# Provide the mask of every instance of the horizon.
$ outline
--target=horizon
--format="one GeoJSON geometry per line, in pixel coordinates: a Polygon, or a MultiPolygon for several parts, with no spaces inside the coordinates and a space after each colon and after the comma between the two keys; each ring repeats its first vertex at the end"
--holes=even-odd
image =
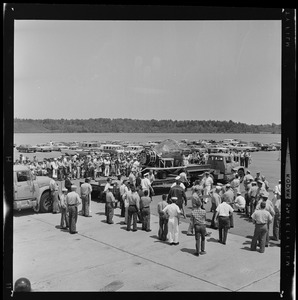
{"type": "Polygon", "coordinates": [[[69,121],[74,120],[81,120],[85,121],[90,120],[102,119],[117,120],[117,119],[124,120],[144,121],[153,121],[151,120],[158,121],[165,121],[182,122],[186,121],[197,122],[195,121],[200,122],[204,121],[205,122],[230,122],[230,121],[237,124],[238,123],[247,125],[252,126],[273,125],[272,124],[279,126],[282,124],[280,123],[276,123],[250,124],[244,123],[231,120],[210,120],[212,119],[201,120],[195,119],[197,120],[191,119],[180,120],[166,119],[142,119],[122,118],[107,118],[109,117],[101,118],[69,118],[44,118],[40,119],[26,118],[21,118],[15,117],[14,120],[18,119],[19,120],[31,120],[35,121],[50,120],[65,120],[69,121]]]}

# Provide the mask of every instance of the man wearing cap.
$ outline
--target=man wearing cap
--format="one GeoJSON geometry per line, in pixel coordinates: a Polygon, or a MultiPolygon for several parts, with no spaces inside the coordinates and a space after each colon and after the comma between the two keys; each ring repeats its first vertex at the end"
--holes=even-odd
{"type": "Polygon", "coordinates": [[[236,209],[238,209],[239,212],[244,212],[245,210],[246,202],[244,197],[242,196],[240,190],[239,192],[238,190],[237,195],[234,201],[234,205],[236,209]]]}
{"type": "Polygon", "coordinates": [[[66,201],[66,196],[68,192],[66,188],[63,188],[62,190],[62,194],[59,196],[60,202],[61,217],[60,226],[61,229],[67,229],[69,226],[69,215],[67,210],[66,201]]]}
{"type": "MultiPolygon", "coordinates": [[[[260,200],[258,202],[256,206],[256,210],[259,210],[262,203],[265,203],[265,210],[269,212],[272,217],[276,216],[275,215],[275,211],[271,200],[268,199],[269,195],[270,194],[266,191],[262,191],[259,195],[260,200]]],[[[270,228],[269,224],[271,223],[267,223],[268,229],[266,236],[266,242],[265,246],[268,247],[269,243],[269,234],[270,228]]]]}
{"type": "Polygon", "coordinates": [[[180,177],[176,177],[176,181],[174,185],[171,188],[168,194],[168,200],[174,197],[177,198],[175,205],[177,205],[181,211],[184,217],[185,218],[186,218],[185,211],[184,213],[183,203],[187,203],[187,198],[184,190],[180,185],[180,177]]]}
{"type": "Polygon", "coordinates": [[[204,186],[204,198],[203,202],[206,203],[208,202],[208,199],[210,199],[210,194],[214,181],[213,183],[213,178],[211,176],[209,172],[204,173],[206,174],[206,175],[203,186],[204,186]]]}
{"type": "Polygon", "coordinates": [[[72,234],[79,233],[76,231],[76,227],[78,212],[78,208],[76,207],[81,204],[81,200],[77,192],[77,187],[76,185],[72,185],[71,188],[71,192],[66,195],[66,203],[67,209],[69,213],[69,232],[72,234]]]}
{"type": "Polygon", "coordinates": [[[251,249],[252,251],[256,251],[257,243],[259,240],[260,249],[259,253],[264,253],[265,251],[266,239],[268,232],[269,223],[273,222],[272,221],[272,217],[271,214],[267,211],[265,209],[266,205],[265,201],[260,204],[260,209],[256,210],[255,211],[252,215],[252,219],[255,226],[254,236],[253,236],[251,244],[251,249]]]}
{"type": "Polygon", "coordinates": [[[146,189],[148,192],[149,197],[151,197],[154,195],[154,191],[151,185],[151,183],[148,177],[149,173],[148,172],[144,174],[144,178],[141,179],[141,184],[143,192],[145,193],[146,189]]]}
{"type": "Polygon", "coordinates": [[[170,245],[178,245],[179,243],[179,223],[181,210],[180,209],[176,203],[178,199],[176,196],[171,196],[169,200],[168,199],[169,204],[163,209],[163,212],[169,216],[168,223],[168,233],[169,241],[170,245]]]}
{"type": "Polygon", "coordinates": [[[257,202],[257,197],[259,190],[256,182],[254,181],[252,181],[251,184],[251,186],[247,194],[249,202],[249,210],[248,214],[250,219],[251,219],[251,215],[252,215],[255,209],[257,202]]]}
{"type": "Polygon", "coordinates": [[[114,196],[112,192],[113,188],[113,185],[110,184],[107,188],[106,197],[105,211],[106,213],[106,220],[108,224],[113,224],[114,209],[114,205],[116,201],[114,196]]]}
{"type": "Polygon", "coordinates": [[[89,214],[89,210],[91,198],[92,187],[90,183],[90,179],[88,178],[86,178],[84,183],[81,185],[80,189],[81,193],[82,205],[82,216],[88,217],[92,217],[89,214]]]}

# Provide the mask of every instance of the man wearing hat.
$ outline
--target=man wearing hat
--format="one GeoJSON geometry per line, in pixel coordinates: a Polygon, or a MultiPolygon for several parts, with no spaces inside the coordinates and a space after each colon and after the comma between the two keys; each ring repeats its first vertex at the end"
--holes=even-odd
{"type": "Polygon", "coordinates": [[[77,192],[77,187],[76,185],[72,185],[71,188],[71,192],[66,195],[66,204],[69,215],[69,231],[71,234],[75,234],[79,232],[77,230],[76,232],[76,227],[78,212],[78,208],[76,207],[81,204],[81,200],[77,192]]]}
{"type": "Polygon", "coordinates": [[[234,204],[236,210],[237,208],[239,212],[245,212],[245,209],[246,203],[245,199],[242,195],[240,191],[238,191],[237,194],[236,199],[235,197],[234,204]]]}
{"type": "Polygon", "coordinates": [[[169,216],[168,223],[168,233],[169,241],[170,245],[178,245],[179,243],[179,225],[180,215],[181,211],[179,207],[176,203],[179,199],[175,196],[171,196],[169,200],[170,204],[167,205],[162,211],[169,216]]]}
{"type": "Polygon", "coordinates": [[[266,241],[266,237],[269,233],[268,232],[269,225],[272,221],[272,217],[270,213],[265,209],[267,203],[263,202],[260,205],[260,209],[256,210],[255,211],[252,215],[252,219],[255,226],[254,236],[253,236],[251,244],[251,249],[252,251],[256,251],[257,243],[259,240],[260,249],[259,253],[264,253],[265,251],[266,241]]]}
{"type": "Polygon", "coordinates": [[[114,205],[116,201],[114,196],[112,192],[113,188],[113,185],[110,184],[107,188],[108,189],[106,193],[106,201],[105,208],[106,216],[106,220],[108,224],[113,224],[114,209],[114,205]]]}
{"type": "Polygon", "coordinates": [[[174,197],[177,198],[176,205],[178,206],[182,213],[184,217],[185,218],[186,218],[185,211],[184,213],[183,203],[187,203],[187,198],[184,190],[180,185],[180,178],[176,177],[176,180],[175,185],[172,186],[168,194],[168,200],[174,197]]]}
{"type": "Polygon", "coordinates": [[[69,215],[67,210],[66,201],[66,196],[68,192],[69,191],[65,188],[62,189],[62,194],[59,196],[60,202],[61,217],[60,226],[61,229],[67,229],[69,226],[69,215]]]}

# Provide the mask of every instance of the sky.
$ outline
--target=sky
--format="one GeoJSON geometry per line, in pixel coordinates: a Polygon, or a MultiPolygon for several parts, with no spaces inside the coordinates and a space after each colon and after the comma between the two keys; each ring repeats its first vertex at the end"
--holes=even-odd
{"type": "Polygon", "coordinates": [[[101,21],[15,20],[14,53],[14,118],[47,119],[125,118],[151,120],[224,120],[258,125],[263,124],[281,124],[281,20],[203,21],[101,21]]]}

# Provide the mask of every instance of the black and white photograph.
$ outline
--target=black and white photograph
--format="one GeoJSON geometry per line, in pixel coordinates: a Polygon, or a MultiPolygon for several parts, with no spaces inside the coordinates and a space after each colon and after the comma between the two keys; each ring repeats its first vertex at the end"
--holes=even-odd
{"type": "Polygon", "coordinates": [[[296,121],[295,47],[294,24],[297,9],[181,6],[40,4],[4,4],[4,98],[3,103],[4,173],[4,289],[10,297],[48,292],[108,292],[191,292],[239,295],[250,293],[254,297],[269,294],[271,298],[294,299],[296,291],[294,261],[296,193],[292,185],[295,181],[296,121]]]}

